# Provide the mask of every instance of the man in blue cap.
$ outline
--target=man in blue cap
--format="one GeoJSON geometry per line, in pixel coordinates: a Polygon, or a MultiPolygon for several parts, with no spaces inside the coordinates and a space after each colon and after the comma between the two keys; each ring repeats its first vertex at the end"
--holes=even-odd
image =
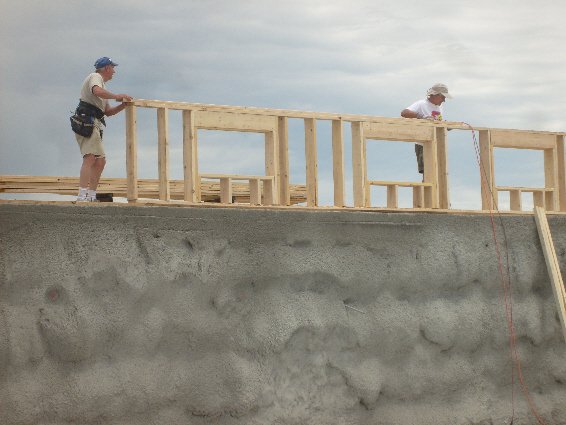
{"type": "Polygon", "coordinates": [[[132,101],[132,97],[126,94],[114,94],[106,89],[105,83],[113,78],[117,64],[108,57],[100,57],[94,64],[95,72],[88,75],[84,81],[81,89],[79,105],[76,112],[92,117],[94,121],[94,129],[91,136],[87,137],[76,134],[76,139],[83,157],[80,173],[78,201],[96,201],[96,191],[101,175],[106,163],[105,154],[102,138],[104,121],[104,116],[112,116],[122,111],[126,106],[125,102],[132,101]],[[112,99],[122,103],[116,106],[110,106],[108,101],[112,99]]]}

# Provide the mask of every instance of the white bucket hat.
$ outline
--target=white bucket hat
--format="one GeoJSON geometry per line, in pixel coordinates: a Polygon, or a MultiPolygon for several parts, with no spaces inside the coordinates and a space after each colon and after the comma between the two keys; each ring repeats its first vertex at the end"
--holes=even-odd
{"type": "Polygon", "coordinates": [[[448,89],[446,85],[441,83],[438,83],[434,85],[427,91],[427,97],[433,95],[438,95],[438,94],[442,95],[446,98],[451,98],[453,97],[449,94],[448,89]]]}

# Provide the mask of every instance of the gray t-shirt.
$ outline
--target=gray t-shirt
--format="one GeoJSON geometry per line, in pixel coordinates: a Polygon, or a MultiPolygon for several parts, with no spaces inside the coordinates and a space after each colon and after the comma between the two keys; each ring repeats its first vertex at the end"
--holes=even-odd
{"type": "Polygon", "coordinates": [[[104,112],[106,109],[108,101],[97,96],[92,93],[93,86],[98,86],[105,89],[104,80],[100,74],[95,72],[88,75],[84,81],[81,89],[80,100],[89,103],[98,107],[104,112]]]}

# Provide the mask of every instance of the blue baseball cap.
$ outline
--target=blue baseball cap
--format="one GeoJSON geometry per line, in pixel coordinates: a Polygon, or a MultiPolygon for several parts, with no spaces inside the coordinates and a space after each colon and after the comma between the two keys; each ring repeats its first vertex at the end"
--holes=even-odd
{"type": "Polygon", "coordinates": [[[107,57],[100,57],[102,58],[97,59],[95,63],[94,64],[95,69],[98,69],[103,68],[108,65],[117,66],[118,64],[113,62],[111,58],[107,57]]]}

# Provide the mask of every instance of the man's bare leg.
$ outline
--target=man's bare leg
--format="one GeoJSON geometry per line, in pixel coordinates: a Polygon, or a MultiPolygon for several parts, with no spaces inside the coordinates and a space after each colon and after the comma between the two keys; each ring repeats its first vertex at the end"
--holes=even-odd
{"type": "Polygon", "coordinates": [[[95,157],[95,161],[91,167],[91,171],[90,176],[88,183],[88,188],[93,191],[96,191],[100,178],[105,166],[106,162],[105,157],[95,157]]]}
{"type": "Polygon", "coordinates": [[[96,156],[92,154],[88,154],[83,156],[83,161],[80,172],[79,185],[79,200],[89,200],[84,198],[89,198],[95,199],[96,195],[96,190],[102,173],[106,163],[105,157],[96,156]]]}
{"type": "Polygon", "coordinates": [[[92,154],[87,154],[83,156],[83,162],[80,170],[79,187],[82,188],[88,188],[91,175],[91,170],[97,158],[92,154]]]}

